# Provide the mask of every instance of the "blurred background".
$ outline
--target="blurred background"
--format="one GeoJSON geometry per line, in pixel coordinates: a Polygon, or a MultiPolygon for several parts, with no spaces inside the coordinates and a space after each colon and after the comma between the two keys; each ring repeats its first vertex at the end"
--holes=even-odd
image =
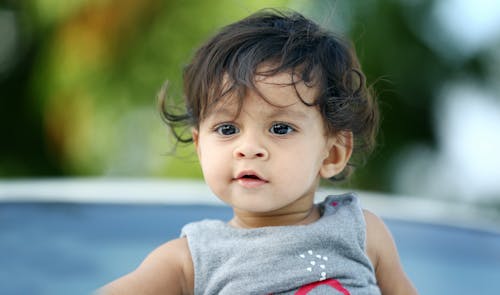
{"type": "Polygon", "coordinates": [[[182,224],[204,218],[230,218],[232,212],[226,207],[212,205],[191,145],[177,145],[162,122],[157,109],[156,95],[165,80],[170,80],[170,96],[180,102],[182,97],[181,72],[196,48],[220,27],[266,7],[292,8],[353,41],[369,83],[377,93],[383,117],[377,148],[364,167],[360,167],[347,183],[331,185],[325,182],[323,190],[354,189],[363,192],[363,205],[384,217],[396,240],[403,265],[422,294],[494,294],[500,272],[500,65],[500,2],[496,0],[216,0],[0,0],[0,266],[0,294],[84,294],[134,269],[147,254],[158,245],[178,236],[182,224]]]}
{"type": "Polygon", "coordinates": [[[263,1],[223,0],[219,1],[115,0],[1,0],[0,7],[0,177],[5,180],[22,178],[85,177],[202,178],[192,147],[178,146],[174,155],[175,144],[162,123],[156,107],[156,94],[165,79],[170,81],[172,97],[181,98],[181,72],[196,47],[219,28],[264,7],[285,7],[294,9],[314,19],[319,23],[353,40],[369,82],[378,95],[383,115],[378,147],[365,166],[359,169],[346,186],[368,191],[461,201],[499,209],[500,203],[500,74],[500,2],[493,0],[389,0],[327,1],[283,0],[263,1]]]}

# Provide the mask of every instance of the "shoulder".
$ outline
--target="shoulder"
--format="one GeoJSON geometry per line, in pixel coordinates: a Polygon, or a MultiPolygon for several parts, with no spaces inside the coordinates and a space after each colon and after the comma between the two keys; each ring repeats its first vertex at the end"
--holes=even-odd
{"type": "Polygon", "coordinates": [[[376,271],[383,256],[390,255],[394,251],[396,251],[396,247],[391,234],[385,224],[380,217],[369,211],[363,208],[363,215],[365,219],[366,225],[366,251],[376,271]]]}
{"type": "Polygon", "coordinates": [[[377,280],[380,288],[383,294],[418,294],[407,277],[401,265],[397,248],[391,233],[381,218],[367,210],[363,210],[363,214],[366,222],[366,250],[369,257],[373,264],[377,280]]]}
{"type": "Polygon", "coordinates": [[[187,238],[183,237],[168,242],[160,246],[150,253],[139,267],[138,269],[144,268],[147,271],[151,267],[158,271],[170,272],[174,269],[179,276],[181,274],[185,276],[192,271],[192,262],[191,255],[188,244],[187,238]]]}
{"type": "Polygon", "coordinates": [[[186,238],[180,238],[168,242],[160,246],[150,253],[136,270],[112,282],[101,289],[99,294],[191,294],[194,286],[194,273],[191,256],[186,238]]]}

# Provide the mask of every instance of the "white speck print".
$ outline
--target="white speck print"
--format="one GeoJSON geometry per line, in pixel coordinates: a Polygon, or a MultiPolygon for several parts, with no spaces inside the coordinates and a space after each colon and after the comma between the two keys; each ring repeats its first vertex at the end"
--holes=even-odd
{"type": "Polygon", "coordinates": [[[320,281],[322,281],[326,279],[326,273],[324,272],[321,273],[320,281]]]}
{"type": "Polygon", "coordinates": [[[298,255],[300,259],[304,259],[306,258],[306,254],[309,254],[309,256],[311,260],[309,260],[309,265],[311,266],[305,267],[306,272],[315,273],[318,275],[320,281],[326,280],[327,278],[326,266],[325,261],[329,261],[327,256],[320,255],[318,254],[313,256],[313,251],[309,249],[306,253],[302,253],[298,255]]]}

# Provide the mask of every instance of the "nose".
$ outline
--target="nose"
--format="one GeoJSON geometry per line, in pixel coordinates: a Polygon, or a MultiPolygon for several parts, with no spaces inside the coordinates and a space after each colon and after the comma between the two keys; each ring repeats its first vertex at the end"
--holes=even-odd
{"type": "Polygon", "coordinates": [[[248,136],[243,135],[240,139],[237,144],[236,148],[234,150],[233,154],[235,159],[260,159],[265,160],[269,157],[269,153],[267,149],[263,143],[258,141],[254,136],[248,136]]]}

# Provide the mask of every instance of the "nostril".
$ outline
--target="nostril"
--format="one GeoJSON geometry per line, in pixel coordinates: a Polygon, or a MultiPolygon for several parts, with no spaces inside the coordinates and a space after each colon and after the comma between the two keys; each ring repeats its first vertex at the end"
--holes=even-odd
{"type": "Polygon", "coordinates": [[[262,150],[263,149],[257,150],[248,150],[238,149],[240,150],[235,150],[233,155],[234,155],[235,158],[243,159],[244,158],[259,158],[263,159],[267,157],[267,152],[262,150]]]}

